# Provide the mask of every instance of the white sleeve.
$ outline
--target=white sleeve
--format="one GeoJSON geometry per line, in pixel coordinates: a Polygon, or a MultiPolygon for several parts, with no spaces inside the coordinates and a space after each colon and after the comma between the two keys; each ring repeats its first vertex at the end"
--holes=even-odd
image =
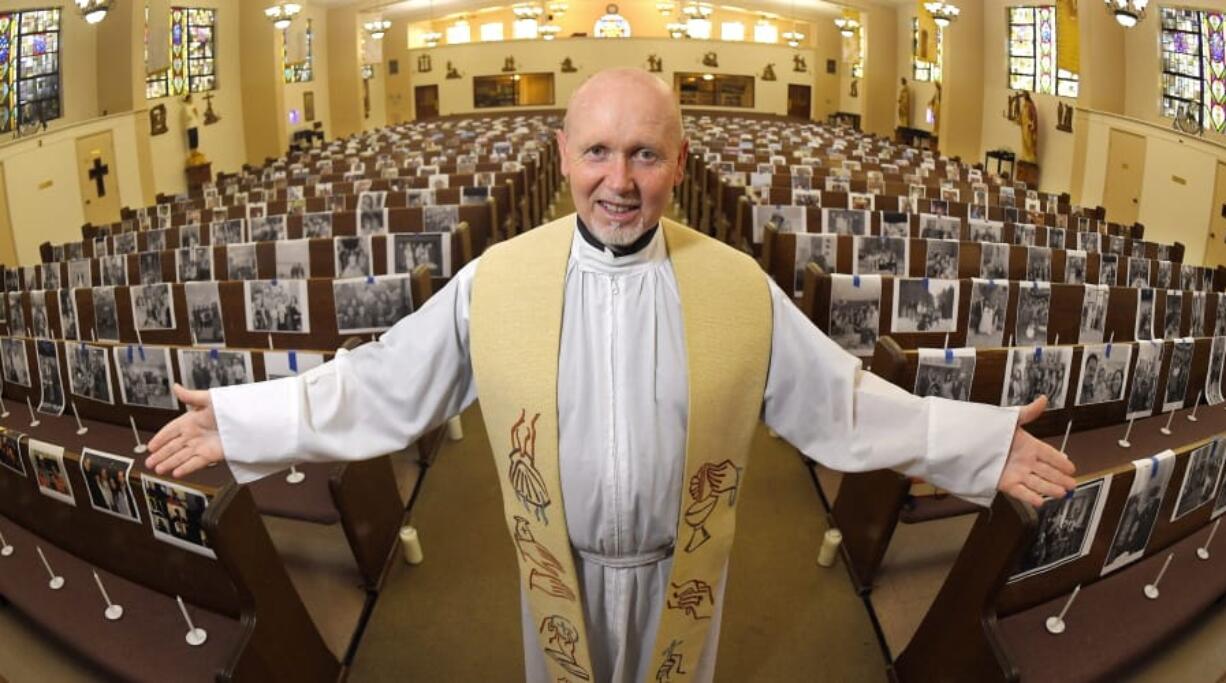
{"type": "Polygon", "coordinates": [[[764,403],[764,419],[768,426],[814,461],[833,469],[848,472],[893,469],[922,479],[978,504],[988,505],[994,495],[1016,427],[1018,409],[930,397],[920,398],[864,370],[859,360],[838,346],[811,323],[779,287],[771,282],[773,313],[772,351],[764,403]]]}
{"type": "Polygon", "coordinates": [[[243,483],[274,473],[293,463],[367,459],[402,449],[473,402],[476,392],[469,352],[469,307],[472,281],[476,266],[475,259],[412,315],[405,317],[378,339],[296,377],[210,390],[226,460],[238,482],[243,483]]]}

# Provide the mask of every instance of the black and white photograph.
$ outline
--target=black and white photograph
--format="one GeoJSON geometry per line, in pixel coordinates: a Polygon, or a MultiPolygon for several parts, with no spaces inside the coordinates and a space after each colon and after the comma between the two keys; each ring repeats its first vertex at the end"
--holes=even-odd
{"type": "Polygon", "coordinates": [[[358,212],[385,208],[386,204],[386,197],[387,193],[383,191],[366,191],[359,193],[357,207],[358,212]]]}
{"type": "Polygon", "coordinates": [[[433,190],[426,188],[420,189],[409,189],[405,191],[406,202],[405,207],[423,207],[435,204],[435,194],[433,190]]]}
{"type": "Polygon", "coordinates": [[[72,395],[107,404],[113,404],[110,363],[108,359],[109,351],[107,347],[78,343],[66,342],[65,352],[68,369],[69,389],[72,395]]]}
{"type": "Polygon", "coordinates": [[[999,243],[1003,242],[1003,224],[981,220],[969,220],[968,225],[969,241],[999,243]]]}
{"type": "Polygon", "coordinates": [[[995,281],[976,278],[972,280],[967,329],[967,346],[975,348],[990,348],[1002,346],[1009,295],[1010,284],[1008,280],[995,281]]]}
{"type": "Polygon", "coordinates": [[[92,284],[92,259],[82,258],[68,261],[68,284],[69,288],[90,287],[92,284]]]}
{"type": "Polygon", "coordinates": [[[1137,290],[1137,305],[1135,333],[1135,339],[1140,340],[1153,339],[1155,303],[1156,290],[1149,288],[1141,288],[1137,290]]]}
{"type": "Polygon", "coordinates": [[[106,514],[138,523],[141,521],[139,509],[130,484],[130,473],[134,463],[133,459],[99,451],[85,447],[81,452],[80,467],[92,507],[97,510],[106,514]]]}
{"type": "Polygon", "coordinates": [[[31,313],[31,317],[33,336],[37,338],[50,338],[52,335],[49,315],[46,303],[46,290],[31,290],[29,294],[31,313]]]}
{"type": "Polygon", "coordinates": [[[1153,411],[1157,397],[1157,390],[1163,350],[1163,343],[1150,341],[1135,344],[1137,361],[1134,367],[1126,415],[1126,419],[1137,419],[1149,416],[1153,411]]]}
{"type": "Polygon", "coordinates": [[[167,240],[168,230],[151,230],[146,233],[146,251],[164,251],[167,247],[167,240]]]}
{"type": "Polygon", "coordinates": [[[1085,284],[1083,288],[1083,299],[1080,323],[1079,342],[1083,344],[1099,343],[1104,341],[1105,324],[1110,292],[1110,288],[1105,285],[1085,284]]]}
{"type": "Polygon", "coordinates": [[[925,276],[929,278],[944,279],[958,279],[959,252],[960,242],[955,240],[944,240],[926,239],[925,276]]]}
{"type": "Polygon", "coordinates": [[[3,362],[3,376],[4,382],[20,385],[28,388],[32,385],[26,345],[27,341],[19,338],[3,337],[0,341],[0,352],[3,362]]]}
{"type": "Polygon", "coordinates": [[[460,199],[460,205],[485,205],[490,199],[490,187],[476,187],[466,186],[461,188],[460,199]]]}
{"type": "Polygon", "coordinates": [[[299,375],[324,363],[324,355],[320,353],[293,351],[264,351],[263,356],[266,380],[272,380],[299,375]]]}
{"type": "Polygon", "coordinates": [[[910,216],[905,213],[890,211],[883,211],[879,213],[880,221],[880,228],[879,232],[880,236],[889,237],[906,238],[910,238],[910,216]]]}
{"type": "Polygon", "coordinates": [[[137,331],[162,330],[173,330],[176,326],[173,296],[171,285],[167,283],[135,286],[130,288],[132,303],[133,317],[137,331]]]}
{"type": "Polygon", "coordinates": [[[804,176],[792,175],[790,178],[790,188],[794,191],[808,191],[812,190],[812,176],[804,176]]]}
{"type": "Polygon", "coordinates": [[[880,276],[833,274],[831,278],[831,287],[829,337],[849,353],[861,356],[872,355],[879,333],[882,282],[880,276]]]}
{"type": "Polygon", "coordinates": [[[388,236],[389,242],[387,253],[387,273],[392,274],[408,274],[421,264],[429,267],[432,277],[450,277],[452,273],[451,262],[451,251],[452,241],[450,233],[394,233],[388,236]]]}
{"type": "Polygon", "coordinates": [[[258,279],[257,245],[252,243],[226,245],[227,279],[232,280],[249,280],[258,279]]]}
{"type": "Polygon", "coordinates": [[[430,189],[437,190],[444,189],[448,189],[450,185],[450,178],[449,174],[441,173],[428,176],[427,185],[430,189]]]}
{"type": "Polygon", "coordinates": [[[28,477],[25,466],[20,443],[23,435],[13,430],[8,430],[0,434],[0,465],[21,476],[28,477]]]}
{"type": "Polygon", "coordinates": [[[310,329],[309,306],[307,280],[280,280],[274,281],[261,280],[244,282],[245,308],[248,332],[278,332],[309,333],[310,329]]]}
{"type": "Polygon", "coordinates": [[[177,279],[179,283],[213,280],[213,269],[212,248],[205,246],[200,247],[182,248],[175,250],[177,279]]]}
{"type": "Polygon", "coordinates": [[[960,202],[960,189],[953,187],[941,187],[941,199],[948,203],[955,203],[960,202]]]}
{"type": "Polygon", "coordinates": [[[64,462],[64,447],[33,439],[27,439],[27,450],[39,491],[44,495],[72,506],[76,505],[72,487],[64,462]]]}
{"type": "Polygon", "coordinates": [[[115,256],[104,256],[98,257],[101,279],[102,286],[125,286],[128,284],[127,271],[127,257],[122,255],[115,256]]]}
{"type": "Polygon", "coordinates": [[[120,254],[127,254],[138,252],[137,239],[137,233],[134,231],[127,231],[114,235],[113,240],[115,253],[120,254]]]}
{"type": "Polygon", "coordinates": [[[1065,229],[1061,228],[1047,228],[1047,247],[1054,249],[1067,249],[1067,233],[1065,229]]]}
{"type": "Polygon", "coordinates": [[[795,206],[808,207],[821,207],[822,203],[820,190],[812,189],[792,189],[791,204],[795,206]]]}
{"type": "Polygon", "coordinates": [[[1179,494],[1171,518],[1173,522],[1206,504],[1214,497],[1220,479],[1226,452],[1226,439],[1220,437],[1216,440],[1196,449],[1189,455],[1179,494]]]}
{"type": "Polygon", "coordinates": [[[1013,244],[1021,246],[1035,246],[1037,243],[1037,229],[1035,225],[1023,223],[1015,223],[1013,226],[1013,244]]]}
{"type": "Polygon", "coordinates": [[[1051,249],[1047,247],[1027,247],[1027,254],[1026,279],[1032,281],[1043,281],[1050,282],[1052,278],[1052,256],[1051,249]]]}
{"type": "Polygon", "coordinates": [[[242,243],[246,240],[245,229],[245,219],[239,218],[216,222],[210,224],[210,246],[216,246],[242,243]]]}
{"type": "Polygon", "coordinates": [[[1089,344],[1083,346],[1082,360],[1075,403],[1076,406],[1092,405],[1123,400],[1131,355],[1132,344],[1089,344]]]}
{"type": "MultiPolygon", "coordinates": [[[[932,214],[942,217],[949,217],[949,201],[943,198],[939,199],[932,199],[929,203],[929,209],[932,214]]],[[[958,220],[955,216],[953,220],[958,220]]]]}
{"type": "Polygon", "coordinates": [[[1041,346],[1048,343],[1048,333],[1051,299],[1052,292],[1050,282],[1033,282],[1019,283],[1013,346],[1041,346]]]}
{"type": "Polygon", "coordinates": [[[824,190],[827,192],[839,192],[846,193],[850,192],[850,182],[847,178],[843,178],[832,176],[827,176],[825,180],[824,190]]]}
{"type": "Polygon", "coordinates": [[[1183,292],[1180,290],[1168,290],[1166,297],[1164,314],[1163,319],[1163,339],[1174,339],[1181,336],[1182,310],[1183,292]]]}
{"type": "Polygon", "coordinates": [[[1087,256],[1085,252],[1074,250],[1067,250],[1065,253],[1065,284],[1086,284],[1087,256]]]}
{"type": "MultiPolygon", "coordinates": [[[[7,294],[8,310],[8,325],[10,334],[25,335],[29,335],[29,329],[26,324],[22,302],[22,294],[19,292],[11,292],[7,294]]],[[[1225,301],[1226,297],[1222,297],[1225,301]]]]}
{"type": "Polygon", "coordinates": [[[179,404],[171,389],[173,374],[169,347],[133,345],[128,344],[113,347],[115,365],[119,376],[120,394],[121,401],[125,404],[170,410],[178,410],[179,404]]]}
{"type": "Polygon", "coordinates": [[[778,233],[806,233],[806,207],[786,205],[753,205],[752,210],[752,239],[755,244],[760,244],[764,238],[766,227],[770,226],[778,233]]]}
{"type": "Polygon", "coordinates": [[[37,408],[38,412],[55,415],[62,415],[66,404],[59,363],[58,347],[54,341],[40,339],[35,341],[38,361],[40,382],[40,400],[37,408]]]}
{"type": "Polygon", "coordinates": [[[801,296],[803,292],[804,280],[804,273],[809,263],[815,263],[825,274],[833,274],[837,269],[837,236],[832,234],[803,233],[795,235],[796,249],[794,259],[795,272],[794,292],[795,296],[801,296]]]}
{"type": "Polygon", "coordinates": [[[921,214],[919,218],[919,237],[925,239],[936,239],[959,240],[961,231],[961,219],[932,214],[921,214]]]}
{"type": "MultiPolygon", "coordinates": [[[[22,275],[23,287],[24,291],[31,291],[38,288],[38,277],[37,268],[33,266],[23,266],[19,269],[22,275]]],[[[101,238],[105,242],[105,238],[101,238]]],[[[106,255],[104,251],[102,255],[106,255]]]]}
{"type": "Polygon", "coordinates": [[[456,204],[449,205],[433,205],[422,208],[423,224],[423,232],[453,232],[459,223],[459,208],[456,204]]]}
{"type": "Polygon", "coordinates": [[[208,497],[200,491],[183,485],[160,479],[146,472],[141,478],[154,537],[168,544],[215,559],[217,554],[210,548],[202,520],[209,503],[208,497]]]}
{"type": "Polygon", "coordinates": [[[219,346],[225,343],[224,323],[220,301],[218,282],[192,282],[184,286],[189,325],[194,345],[207,346],[219,346]]]}
{"type": "Polygon", "coordinates": [[[1142,557],[1158,517],[1159,510],[1176,463],[1174,451],[1166,450],[1152,457],[1133,461],[1134,477],[1101,573],[1104,575],[1129,564],[1142,557]]]}
{"type": "MultiPolygon", "coordinates": [[[[1197,268],[1194,266],[1186,264],[1181,264],[1180,273],[1180,289],[1185,290],[1195,290],[1199,289],[1199,280],[1197,268]]],[[[1219,298],[1219,305],[1221,301],[1219,298]]]]}
{"type": "Polygon", "coordinates": [[[1091,232],[1081,231],[1077,233],[1077,249],[1089,253],[1101,252],[1101,235],[1096,232],[1091,232]]]}
{"type": "Polygon", "coordinates": [[[913,394],[923,397],[931,396],[962,401],[969,400],[976,360],[975,348],[962,348],[940,349],[920,348],[918,352],[916,379],[913,394]]]}
{"type": "Polygon", "coordinates": [[[254,218],[263,218],[267,216],[267,208],[266,204],[260,201],[255,201],[253,196],[249,201],[245,202],[247,218],[249,221],[254,218]]]}
{"type": "Polygon", "coordinates": [[[1118,281],[1118,255],[1103,253],[1100,255],[1099,284],[1111,286],[1116,286],[1118,281]]]}
{"type": "Polygon", "coordinates": [[[1157,273],[1157,279],[1156,286],[1159,288],[1172,288],[1172,262],[1163,260],[1158,262],[1157,273]]]}
{"type": "Polygon", "coordinates": [[[60,263],[54,262],[47,264],[43,264],[39,266],[42,285],[44,290],[55,290],[61,288],[61,272],[60,263]]]}
{"type": "Polygon", "coordinates": [[[161,252],[143,252],[138,255],[139,284],[145,285],[162,283],[164,280],[162,269],[161,252]]]}
{"type": "Polygon", "coordinates": [[[114,287],[95,287],[91,289],[94,312],[94,335],[96,340],[103,341],[119,341],[119,333],[118,312],[114,287]]]}
{"type": "Polygon", "coordinates": [[[249,217],[248,222],[251,241],[257,242],[288,239],[288,228],[285,214],[260,217],[249,217]]]}
{"type": "Polygon", "coordinates": [[[906,276],[908,271],[910,239],[898,237],[877,237],[866,236],[853,238],[853,273],[862,275],[873,274],[884,274],[906,276]]]}
{"type": "Polygon", "coordinates": [[[1127,278],[1128,286],[1138,288],[1148,288],[1150,285],[1150,278],[1151,262],[1149,259],[1137,257],[1128,257],[1127,278]]]}
{"type": "Polygon", "coordinates": [[[1042,395],[1048,396],[1047,411],[1063,409],[1068,391],[1073,351],[1071,346],[1055,347],[1015,348],[1009,350],[1001,402],[1003,406],[1025,406],[1042,395]]]}
{"type": "Polygon", "coordinates": [[[918,198],[912,194],[907,196],[897,196],[897,213],[914,214],[919,214],[918,202],[918,198]]]}
{"type": "Polygon", "coordinates": [[[1191,317],[1188,336],[1192,337],[1205,336],[1205,314],[1207,297],[1205,292],[1193,292],[1191,296],[1191,317]]]}
{"type": "Polygon", "coordinates": [[[310,241],[306,239],[276,241],[274,248],[275,270],[275,279],[305,279],[311,277],[310,260],[310,241]]]}
{"type": "Polygon", "coordinates": [[[177,351],[180,376],[183,385],[190,390],[200,390],[251,383],[254,379],[250,351],[215,349],[197,349],[181,348],[177,351]]]}
{"type": "Polygon", "coordinates": [[[66,288],[57,290],[59,302],[59,314],[60,330],[62,338],[68,340],[75,340],[80,338],[77,312],[74,291],[66,288]]]}
{"type": "Polygon", "coordinates": [[[413,312],[410,275],[385,275],[371,278],[364,277],[333,280],[333,289],[338,331],[343,334],[380,332],[389,328],[402,318],[413,312]]]}
{"type": "Polygon", "coordinates": [[[328,212],[314,212],[306,213],[302,218],[302,224],[303,238],[328,238],[332,237],[333,224],[332,213],[328,212]]]}
{"type": "Polygon", "coordinates": [[[351,278],[368,276],[373,274],[371,236],[343,236],[333,238],[335,278],[351,278]]]}
{"type": "Polygon", "coordinates": [[[1163,413],[1182,408],[1187,397],[1194,351],[1194,341],[1190,338],[1174,340],[1163,400],[1163,413]]]}
{"type": "Polygon", "coordinates": [[[365,211],[358,212],[357,217],[358,222],[357,227],[357,236],[368,236],[387,233],[389,224],[387,209],[374,209],[365,211]]]}
{"type": "MultiPolygon", "coordinates": [[[[861,236],[871,234],[871,214],[870,210],[823,208],[823,232],[839,235],[846,235],[861,236]]],[[[804,228],[803,217],[799,224],[800,228],[795,232],[801,232],[804,228]]],[[[799,210],[801,216],[804,217],[804,209],[800,207],[790,207],[799,210]]]]}
{"type": "Polygon", "coordinates": [[[1110,486],[1111,475],[1081,484],[1067,496],[1048,500],[1038,509],[1037,532],[1032,543],[1022,554],[1016,571],[1008,581],[1013,582],[1041,573],[1084,556],[1089,552],[1094,540],[1110,486]]]}
{"type": "Polygon", "coordinates": [[[183,225],[179,227],[179,248],[185,248],[199,246],[203,243],[200,232],[200,227],[197,223],[188,225],[183,225]]]}
{"type": "Polygon", "coordinates": [[[1223,362],[1226,358],[1226,337],[1213,337],[1209,362],[1206,374],[1206,384],[1204,390],[1204,397],[1206,404],[1215,405],[1223,401],[1221,388],[1223,369],[1223,362]]]}
{"type": "Polygon", "coordinates": [[[988,217],[988,206],[973,203],[966,205],[967,221],[985,221],[988,217]]]}
{"type": "Polygon", "coordinates": [[[941,280],[926,278],[895,278],[891,329],[896,332],[955,332],[957,327],[959,280],[941,280]]]}
{"type": "Polygon", "coordinates": [[[871,193],[862,193],[852,192],[848,194],[847,207],[852,210],[865,210],[870,212],[875,209],[874,195],[871,193]]]}

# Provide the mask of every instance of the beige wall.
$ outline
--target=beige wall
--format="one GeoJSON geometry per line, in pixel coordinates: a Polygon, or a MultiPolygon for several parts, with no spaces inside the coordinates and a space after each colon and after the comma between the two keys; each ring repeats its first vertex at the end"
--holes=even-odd
{"type": "Polygon", "coordinates": [[[897,55],[899,47],[897,11],[892,7],[874,7],[860,13],[864,34],[864,78],[860,84],[860,97],[864,99],[862,114],[862,127],[865,131],[892,138],[896,124],[898,73],[897,55]]]}
{"type": "MultiPolygon", "coordinates": [[[[330,76],[328,14],[326,8],[308,5],[294,22],[310,20],[313,38],[312,80],[308,82],[283,84],[284,92],[281,111],[281,120],[284,127],[280,154],[288,148],[289,137],[294,131],[313,128],[314,123],[305,121],[303,110],[305,93],[312,92],[314,96],[316,121],[321,122],[325,136],[332,138],[332,124],[329,77],[330,76]],[[299,123],[291,123],[290,110],[297,110],[299,123]]],[[[281,32],[277,32],[278,46],[281,32]]],[[[280,65],[280,56],[277,61],[280,65]]]]}

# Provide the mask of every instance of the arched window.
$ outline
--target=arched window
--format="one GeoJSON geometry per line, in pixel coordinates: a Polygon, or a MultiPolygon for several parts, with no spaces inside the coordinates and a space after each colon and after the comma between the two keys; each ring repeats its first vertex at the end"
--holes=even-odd
{"type": "MultiPolygon", "coordinates": [[[[153,99],[173,95],[209,91],[216,88],[215,40],[216,10],[211,8],[195,8],[171,7],[169,14],[169,67],[146,78],[146,99],[153,99]]],[[[148,44],[149,32],[146,22],[145,37],[145,60],[148,65],[149,53],[148,44]]]]}
{"type": "Polygon", "coordinates": [[[6,132],[27,121],[47,121],[61,117],[59,65],[59,51],[60,9],[42,9],[0,14],[0,132],[6,132]]]}
{"type": "Polygon", "coordinates": [[[288,44],[290,39],[289,28],[283,30],[282,53],[282,60],[285,83],[296,83],[309,82],[313,80],[313,34],[311,20],[307,18],[305,32],[305,61],[294,63],[288,63],[288,44]]]}
{"type": "Polygon", "coordinates": [[[598,38],[625,38],[631,36],[631,25],[619,12],[617,4],[608,4],[605,9],[606,13],[596,21],[594,28],[594,35],[598,38]]]}

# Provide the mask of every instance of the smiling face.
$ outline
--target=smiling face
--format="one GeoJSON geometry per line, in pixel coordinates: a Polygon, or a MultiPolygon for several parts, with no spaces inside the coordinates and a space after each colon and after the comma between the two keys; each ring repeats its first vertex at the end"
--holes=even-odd
{"type": "Polygon", "coordinates": [[[577,213],[598,240],[609,246],[629,245],[658,223],[666,208],[673,188],[683,177],[687,145],[682,139],[680,113],[671,91],[658,79],[641,70],[618,69],[602,72],[592,77],[575,92],[567,112],[564,128],[557,135],[563,174],[568,178],[577,213]]]}

